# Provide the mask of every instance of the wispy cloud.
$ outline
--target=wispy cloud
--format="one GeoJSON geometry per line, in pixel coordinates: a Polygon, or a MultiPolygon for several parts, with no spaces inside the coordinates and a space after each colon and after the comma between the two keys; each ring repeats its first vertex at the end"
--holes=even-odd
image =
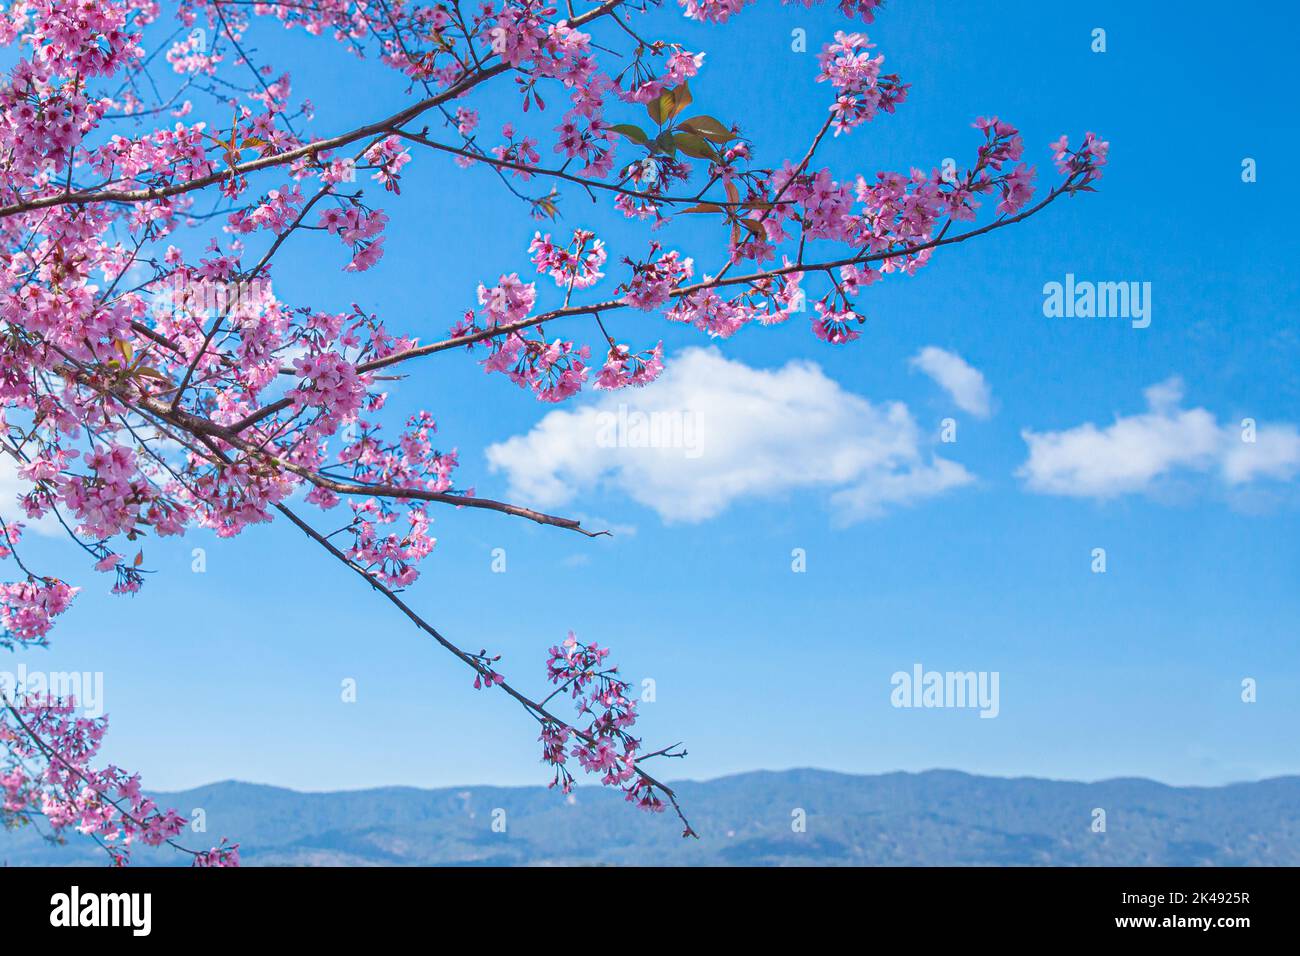
{"type": "Polygon", "coordinates": [[[958,408],[986,420],[992,414],[992,401],[991,390],[981,372],[970,365],[960,355],[935,346],[927,346],[911,359],[911,365],[924,373],[948,393],[958,408]]]}

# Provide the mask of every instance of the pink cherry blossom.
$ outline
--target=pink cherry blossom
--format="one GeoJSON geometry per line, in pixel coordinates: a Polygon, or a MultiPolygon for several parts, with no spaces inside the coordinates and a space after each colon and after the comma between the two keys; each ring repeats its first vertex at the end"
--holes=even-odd
{"type": "MultiPolygon", "coordinates": [[[[1019,128],[995,116],[953,133],[961,162],[872,169],[867,148],[829,162],[820,145],[903,108],[910,88],[857,26],[831,32],[806,74],[825,98],[808,122],[784,113],[781,128],[812,127],[806,142],[757,142],[759,108],[743,96],[745,77],[715,75],[706,51],[653,34],[622,0],[570,10],[537,0],[488,0],[480,5],[101,0],[21,0],[0,13],[8,70],[0,84],[0,442],[20,489],[11,503],[29,519],[65,529],[70,547],[57,576],[31,562],[21,523],[0,520],[0,649],[47,645],[83,586],[147,596],[146,581],[169,579],[151,560],[154,539],[205,529],[224,539],[278,520],[361,579],[356,600],[378,595],[469,670],[485,697],[507,696],[538,723],[542,757],[563,790],[583,771],[649,811],[672,809],[694,835],[676,795],[647,769],[684,752],[642,746],[635,704],[605,649],[570,637],[551,649],[545,675],[575,709],[566,717],[509,680],[500,654],[466,651],[417,612],[440,508],[473,509],[594,537],[578,520],[476,495],[456,448],[419,404],[433,355],[471,351],[496,388],[502,376],[542,403],[561,403],[590,388],[652,387],[670,361],[656,323],[674,322],[721,341],[806,314],[817,339],[846,347],[861,337],[875,285],[920,273],[967,242],[1041,212],[1059,198],[1097,189],[1110,148],[1096,133],[1050,143],[1054,182],[1040,185],[1019,128]],[[499,188],[519,203],[520,221],[487,224],[517,235],[515,253],[469,277],[444,274],[437,244],[481,223],[429,223],[429,307],[453,302],[450,336],[420,342],[429,314],[381,313],[407,259],[394,255],[389,213],[413,222],[449,204],[415,196],[432,181],[443,192],[499,188]],[[360,114],[354,125],[325,123],[277,58],[300,54],[338,45],[381,81],[331,116],[360,114]],[[345,273],[359,304],[320,301],[309,268],[345,273]],[[601,236],[574,223],[592,201],[621,212],[620,229],[601,236]],[[252,43],[252,26],[300,31],[302,44],[252,43]]],[[[42,816],[55,833],[93,836],[121,864],[134,844],[170,844],[200,866],[238,864],[238,843],[195,849],[180,843],[185,820],[144,797],[139,778],[98,759],[107,721],[80,716],[73,701],[26,700],[0,708],[0,802],[5,818],[42,816]]],[[[697,38],[741,15],[748,0],[679,0],[697,38]]],[[[871,25],[880,0],[838,0],[838,15],[871,25]]]]}

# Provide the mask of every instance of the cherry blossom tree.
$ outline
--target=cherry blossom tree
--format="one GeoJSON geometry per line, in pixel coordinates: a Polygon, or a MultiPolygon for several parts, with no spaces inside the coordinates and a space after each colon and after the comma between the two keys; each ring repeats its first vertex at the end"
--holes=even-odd
{"type": "MultiPolygon", "coordinates": [[[[746,326],[808,320],[817,338],[845,347],[859,337],[868,285],[925,267],[936,251],[1020,222],[1065,196],[1095,188],[1108,146],[1092,133],[1050,144],[1058,176],[1041,195],[1019,131],[999,118],[977,118],[964,167],[886,172],[820,167],[818,147],[900,107],[910,90],[859,29],[877,16],[880,0],[840,0],[845,23],[815,58],[828,109],[808,118],[807,150],[773,165],[758,165],[743,115],[716,117],[693,108],[692,84],[707,83],[703,53],[645,33],[645,23],[672,26],[653,0],[484,0],[476,5],[453,0],[184,0],[164,14],[156,0],[17,0],[0,14],[0,43],[13,49],[0,93],[0,449],[23,489],[0,526],[0,643],[11,649],[42,645],[83,586],[132,595],[145,583],[148,540],[206,528],[225,538],[277,517],[346,567],[471,671],[474,687],[513,699],[535,721],[553,785],[567,792],[582,770],[649,811],[675,811],[686,837],[695,834],[672,789],[651,773],[653,761],[685,755],[679,745],[648,751],[635,734],[636,706],[605,648],[569,636],[549,649],[545,676],[554,690],[539,700],[506,679],[498,654],[468,651],[428,623],[405,596],[435,544],[430,528],[438,507],[482,509],[590,536],[605,533],[519,503],[481,498],[459,481],[457,454],[440,449],[429,411],[386,408],[385,382],[441,352],[462,353],[545,402],[562,402],[583,390],[648,386],[665,363],[662,341],[622,341],[610,331],[621,312],[641,310],[725,340],[746,326]],[[466,309],[440,341],[418,342],[392,317],[276,297],[276,254],[310,232],[323,233],[340,269],[363,274],[384,256],[386,223],[410,163],[487,168],[541,227],[516,262],[462,289],[466,309]],[[373,106],[373,120],[350,130],[316,129],[310,101],[295,95],[289,73],[246,52],[253,26],[301,30],[405,79],[405,100],[373,106]],[[611,251],[593,231],[558,225],[564,195],[609,204],[646,231],[641,245],[611,251]],[[68,581],[22,560],[22,519],[55,519],[70,539],[68,581]],[[715,248],[679,249],[670,224],[679,215],[711,224],[715,248]],[[478,93],[506,86],[516,112],[503,126],[481,122],[478,93]],[[555,284],[558,306],[540,309],[537,285],[555,284]]],[[[142,794],[140,777],[96,760],[106,722],[80,716],[73,699],[7,698],[0,716],[0,785],[6,822],[94,838],[121,864],[135,842],[173,845],[200,866],[238,863],[237,843],[197,851],[179,843],[187,821],[142,794]]],[[[679,0],[685,17],[725,27],[747,0],[679,0]]]]}

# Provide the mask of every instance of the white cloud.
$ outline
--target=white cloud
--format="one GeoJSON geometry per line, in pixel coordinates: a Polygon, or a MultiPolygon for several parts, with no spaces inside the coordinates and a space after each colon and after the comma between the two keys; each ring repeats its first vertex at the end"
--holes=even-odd
{"type": "Polygon", "coordinates": [[[885,506],[905,504],[971,482],[974,478],[959,464],[924,453],[918,428],[905,403],[873,403],[840,387],[813,362],[792,361],[776,370],[760,370],[723,357],[716,349],[690,348],[670,362],[659,380],[645,389],[604,393],[591,405],[549,412],[532,430],[487,448],[491,470],[506,473],[511,499],[531,506],[553,508],[567,503],[596,486],[612,487],[656,511],[666,521],[699,522],[717,515],[735,501],[748,498],[770,498],[798,490],[827,493],[839,519],[851,521],[879,514],[885,506]]]}
{"type": "Polygon", "coordinates": [[[959,408],[980,418],[987,418],[991,415],[992,403],[991,391],[982,373],[967,363],[960,355],[935,346],[927,346],[911,359],[911,365],[923,372],[948,393],[959,408]]]}
{"type": "Polygon", "coordinates": [[[1300,431],[1291,423],[1257,425],[1253,442],[1247,441],[1241,422],[1220,423],[1204,408],[1182,409],[1183,391],[1181,379],[1173,378],[1146,389],[1147,412],[1130,416],[1118,416],[1113,424],[1103,428],[1089,422],[1064,431],[1037,433],[1027,429],[1021,432],[1029,448],[1029,456],[1018,472],[1030,490],[1050,494],[1105,498],[1149,490],[1158,479],[1180,471],[1211,474],[1230,489],[1263,477],[1287,481],[1300,471],[1300,431]]]}

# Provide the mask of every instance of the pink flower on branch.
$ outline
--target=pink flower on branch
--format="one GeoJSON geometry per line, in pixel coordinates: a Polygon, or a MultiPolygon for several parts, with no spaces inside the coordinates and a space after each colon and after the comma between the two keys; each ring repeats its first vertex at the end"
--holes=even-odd
{"type": "MultiPolygon", "coordinates": [[[[552,698],[534,702],[503,678],[496,655],[467,653],[435,631],[397,593],[418,585],[440,506],[486,510],[592,536],[577,520],[479,496],[461,481],[457,449],[441,443],[428,410],[388,407],[415,393],[386,384],[438,352],[477,348],[482,366],[549,404],[570,400],[584,388],[652,387],[668,360],[658,333],[638,326],[667,319],[722,341],[805,314],[818,339],[846,346],[865,334],[866,299],[878,282],[919,273],[943,250],[1036,215],[1061,196],[1096,189],[1110,145],[1089,131],[1075,148],[1064,135],[1049,147],[1059,181],[1042,187],[1018,129],[999,117],[979,118],[965,164],[936,169],[831,168],[819,148],[905,103],[909,88],[862,32],[835,31],[808,75],[827,107],[807,118],[809,141],[788,156],[747,137],[749,104],[721,97],[731,79],[711,76],[706,53],[642,31],[619,0],[572,13],[540,0],[493,0],[480,6],[259,3],[246,7],[190,0],[174,9],[183,33],[146,42],[161,8],[143,0],[90,4],[29,0],[0,15],[0,44],[11,47],[13,66],[0,84],[0,450],[15,468],[24,515],[64,527],[77,560],[62,580],[24,565],[20,525],[4,524],[0,556],[12,570],[0,588],[0,647],[44,645],[83,584],[135,595],[149,578],[148,541],[202,527],[225,539],[277,518],[293,524],[472,670],[475,687],[513,697],[538,721],[544,761],[564,789],[583,771],[652,812],[672,807],[692,834],[671,790],[646,772],[647,759],[683,755],[673,748],[647,753],[635,733],[636,706],[605,649],[570,638],[550,651],[552,698]],[[459,286],[465,300],[447,338],[424,343],[403,332],[429,323],[313,303],[310,283],[286,281],[284,248],[322,256],[360,284],[391,272],[389,214],[373,198],[410,203],[417,152],[441,175],[482,177],[463,189],[500,188],[522,203],[518,254],[459,286]],[[410,92],[351,129],[324,129],[285,72],[247,42],[254,25],[297,29],[399,76],[410,92]],[[532,226],[568,215],[576,202],[598,202],[623,214],[622,233],[532,226]],[[170,65],[172,88],[144,81],[153,56],[170,65]],[[296,501],[325,515],[334,531],[324,535],[298,514],[296,501]],[[557,695],[574,704],[571,719],[547,709],[557,695]]],[[[138,777],[94,762],[106,724],[78,717],[68,701],[18,702],[0,715],[0,790],[6,813],[43,815],[57,831],[93,835],[122,863],[134,842],[172,843],[183,820],[142,797],[138,777]]],[[[725,25],[747,0],[681,0],[687,18],[725,25]]],[[[191,852],[197,866],[238,862],[238,844],[191,852]]],[[[839,0],[841,14],[871,24],[878,0],[839,0]]]]}

